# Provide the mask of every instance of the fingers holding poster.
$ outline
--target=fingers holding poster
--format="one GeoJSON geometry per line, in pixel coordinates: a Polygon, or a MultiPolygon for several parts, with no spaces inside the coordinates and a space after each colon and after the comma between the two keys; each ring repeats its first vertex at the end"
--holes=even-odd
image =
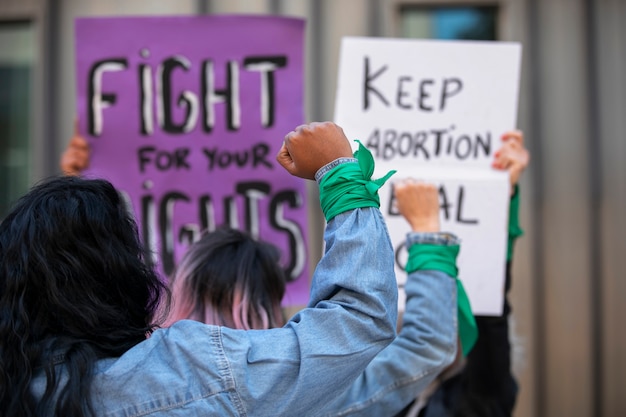
{"type": "MultiPolygon", "coordinates": [[[[344,38],[342,43],[335,113],[335,120],[351,139],[360,139],[372,152],[376,160],[376,176],[395,168],[398,178],[412,177],[439,184],[441,230],[457,234],[462,242],[458,262],[460,278],[464,283],[475,314],[501,315],[506,256],[509,186],[507,174],[495,171],[491,166],[501,134],[516,126],[521,46],[515,43],[363,38],[344,38]]],[[[406,223],[394,210],[393,197],[390,186],[380,189],[381,204],[396,251],[396,271],[401,291],[405,278],[403,270],[406,255],[402,243],[408,230],[406,223]]],[[[403,292],[400,291],[400,309],[404,308],[403,292]]]]}
{"type": "Polygon", "coordinates": [[[80,127],[91,147],[90,169],[84,175],[107,178],[124,193],[138,221],[142,237],[154,254],[153,259],[163,276],[169,275],[189,244],[198,238],[201,232],[225,225],[246,230],[254,237],[272,242],[282,250],[282,263],[291,275],[285,302],[290,305],[304,305],[308,299],[306,184],[277,167],[274,159],[286,132],[303,123],[303,50],[304,20],[264,16],[192,16],[186,17],[114,18],[80,18],[75,23],[78,108],[80,127]]]}

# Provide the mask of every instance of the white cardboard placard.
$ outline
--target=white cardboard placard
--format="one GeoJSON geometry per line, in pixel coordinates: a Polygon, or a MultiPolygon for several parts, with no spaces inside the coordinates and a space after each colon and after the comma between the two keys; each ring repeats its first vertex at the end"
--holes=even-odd
{"type": "Polygon", "coordinates": [[[393,168],[399,172],[380,191],[382,213],[385,217],[396,253],[396,271],[400,292],[399,308],[404,309],[404,293],[406,249],[402,248],[409,224],[393,210],[391,182],[400,178],[412,177],[433,182],[440,187],[441,215],[442,230],[455,233],[462,241],[458,262],[459,274],[469,296],[474,314],[499,316],[502,310],[506,255],[509,190],[508,174],[490,168],[494,153],[501,145],[501,134],[516,127],[521,47],[518,43],[463,41],[444,41],[347,37],[342,40],[334,121],[341,126],[349,138],[358,139],[371,150],[376,161],[375,177],[380,177],[393,168]]]}

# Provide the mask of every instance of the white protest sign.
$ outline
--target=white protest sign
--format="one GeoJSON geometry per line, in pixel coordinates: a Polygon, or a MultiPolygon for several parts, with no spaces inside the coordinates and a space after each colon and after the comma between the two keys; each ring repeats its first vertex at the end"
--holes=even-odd
{"type": "Polygon", "coordinates": [[[506,256],[509,192],[508,174],[491,168],[493,155],[501,145],[501,134],[516,127],[521,47],[518,43],[462,41],[442,41],[374,38],[344,38],[342,42],[335,113],[335,122],[341,126],[350,139],[359,139],[372,153],[376,161],[375,177],[380,177],[393,168],[399,172],[380,190],[381,210],[386,219],[396,254],[396,271],[400,292],[400,309],[404,307],[403,285],[407,277],[403,269],[407,256],[404,243],[409,224],[394,210],[391,182],[395,179],[412,177],[433,182],[440,187],[441,217],[442,230],[456,234],[462,241],[458,260],[459,274],[469,296],[474,314],[499,315],[502,309],[506,256]]]}

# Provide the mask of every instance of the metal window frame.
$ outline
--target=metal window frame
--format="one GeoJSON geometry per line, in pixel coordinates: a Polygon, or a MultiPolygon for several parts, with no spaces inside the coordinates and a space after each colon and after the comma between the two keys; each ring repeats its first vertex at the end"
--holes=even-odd
{"type": "Polygon", "coordinates": [[[29,144],[29,162],[31,169],[29,173],[29,180],[31,184],[44,177],[52,175],[56,170],[56,142],[54,124],[56,116],[52,99],[54,95],[54,85],[53,80],[55,64],[53,29],[56,18],[56,0],[9,0],[0,2],[0,24],[9,22],[24,21],[32,23],[35,33],[35,64],[33,68],[31,111],[31,123],[32,129],[29,144]]]}
{"type": "Polygon", "coordinates": [[[507,36],[503,29],[506,25],[506,21],[508,15],[507,10],[508,0],[388,0],[390,12],[388,20],[389,33],[393,36],[400,37],[401,18],[402,10],[408,7],[416,6],[425,8],[432,7],[470,7],[474,6],[479,7],[497,7],[497,40],[505,40],[507,36]]]}

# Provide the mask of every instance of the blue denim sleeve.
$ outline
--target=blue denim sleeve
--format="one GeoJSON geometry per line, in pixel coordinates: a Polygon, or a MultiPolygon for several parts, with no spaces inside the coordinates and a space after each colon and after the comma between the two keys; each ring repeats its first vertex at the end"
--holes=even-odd
{"type": "Polygon", "coordinates": [[[397,286],[393,266],[393,250],[382,215],[377,208],[364,208],[349,211],[336,216],[327,225],[325,233],[325,252],[313,275],[309,306],[296,314],[283,328],[263,331],[240,331],[222,328],[221,337],[226,361],[224,365],[232,376],[237,395],[236,401],[247,415],[311,415],[322,404],[326,403],[347,389],[375,356],[394,339],[397,316],[397,286]]]}
{"type": "MultiPolygon", "coordinates": [[[[430,270],[414,272],[408,276],[406,287],[407,300],[403,320],[402,329],[397,338],[372,361],[365,371],[347,391],[334,401],[324,405],[317,415],[332,416],[370,416],[374,417],[395,415],[413,400],[455,359],[457,342],[456,284],[455,279],[440,271],[430,270]]],[[[407,237],[407,245],[424,243],[441,245],[458,244],[456,236],[443,234],[425,234],[409,233],[407,237]]]]}

